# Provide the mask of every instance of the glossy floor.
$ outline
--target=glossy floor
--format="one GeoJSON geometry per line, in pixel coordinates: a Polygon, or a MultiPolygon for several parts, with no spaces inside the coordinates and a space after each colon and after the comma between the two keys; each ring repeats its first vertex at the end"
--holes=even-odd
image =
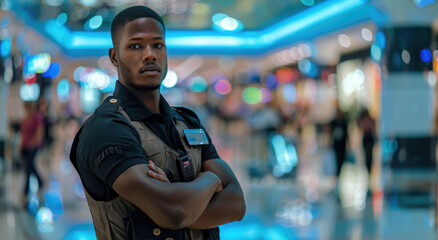
{"type": "MultiPolygon", "coordinates": [[[[242,180],[248,208],[245,218],[241,221],[228,224],[221,227],[221,239],[375,239],[437,239],[438,235],[435,229],[435,214],[433,190],[425,194],[411,194],[411,198],[406,201],[416,204],[403,204],[402,197],[410,197],[404,194],[376,192],[366,195],[366,191],[360,196],[349,195],[352,188],[361,188],[350,181],[350,190],[339,188],[339,192],[326,191],[322,188],[315,192],[309,192],[308,188],[301,188],[300,180],[286,179],[278,180],[271,177],[266,177],[262,179],[242,180]],[[354,201],[347,201],[350,197],[354,201]]],[[[20,197],[23,176],[21,172],[8,170],[2,173],[0,205],[0,239],[43,239],[52,240],[95,239],[89,211],[82,194],[80,186],[75,178],[68,178],[69,174],[65,174],[63,178],[52,177],[44,194],[34,194],[26,209],[22,206],[20,197]],[[37,198],[44,199],[42,203],[37,198]]],[[[71,172],[66,163],[65,173],[71,172]]],[[[344,166],[343,173],[351,170],[344,166]]]]}

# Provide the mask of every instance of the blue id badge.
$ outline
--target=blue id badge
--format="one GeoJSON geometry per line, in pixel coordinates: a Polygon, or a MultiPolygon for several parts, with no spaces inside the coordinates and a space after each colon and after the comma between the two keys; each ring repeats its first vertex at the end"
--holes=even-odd
{"type": "Polygon", "coordinates": [[[194,146],[195,145],[206,145],[209,143],[207,138],[203,129],[184,129],[183,131],[189,144],[190,145],[194,146]]]}

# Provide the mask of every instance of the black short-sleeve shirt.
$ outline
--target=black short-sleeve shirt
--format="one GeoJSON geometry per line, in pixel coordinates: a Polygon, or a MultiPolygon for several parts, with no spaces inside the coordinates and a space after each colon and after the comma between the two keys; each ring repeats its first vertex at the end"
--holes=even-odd
{"type": "Polygon", "coordinates": [[[77,135],[73,144],[70,158],[76,168],[87,191],[95,200],[108,201],[117,196],[111,187],[120,174],[130,167],[139,164],[148,164],[141,147],[141,141],[137,131],[129,122],[118,110],[119,103],[133,121],[141,121],[170,147],[176,150],[184,150],[178,133],[173,123],[177,119],[183,120],[189,128],[203,128],[210,143],[202,146],[202,161],[214,159],[219,157],[209,135],[193,112],[176,110],[170,107],[164,98],[160,96],[160,113],[155,113],[148,108],[125,88],[121,83],[117,82],[113,97],[108,98],[98,107],[93,115],[86,121],[77,135]],[[115,97],[117,101],[111,100],[115,97]]]}

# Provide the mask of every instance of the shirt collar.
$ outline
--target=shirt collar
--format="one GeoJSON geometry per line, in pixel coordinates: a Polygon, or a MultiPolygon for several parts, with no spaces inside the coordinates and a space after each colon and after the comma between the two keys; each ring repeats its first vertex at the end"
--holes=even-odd
{"type": "MultiPolygon", "coordinates": [[[[120,104],[130,117],[132,121],[138,121],[146,119],[158,115],[145,105],[136,97],[125,87],[117,80],[113,95],[120,100],[120,104]]],[[[160,98],[159,107],[163,117],[166,118],[170,117],[172,119],[178,119],[183,120],[182,116],[179,114],[172,108],[170,106],[162,95],[160,93],[160,98]]]]}

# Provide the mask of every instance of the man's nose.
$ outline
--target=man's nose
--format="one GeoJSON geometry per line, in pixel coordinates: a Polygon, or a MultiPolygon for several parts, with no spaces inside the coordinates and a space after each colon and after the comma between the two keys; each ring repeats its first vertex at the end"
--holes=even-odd
{"type": "Polygon", "coordinates": [[[151,46],[148,45],[148,46],[144,48],[143,53],[142,59],[144,63],[145,62],[156,61],[157,59],[156,53],[155,49],[151,46]]]}

